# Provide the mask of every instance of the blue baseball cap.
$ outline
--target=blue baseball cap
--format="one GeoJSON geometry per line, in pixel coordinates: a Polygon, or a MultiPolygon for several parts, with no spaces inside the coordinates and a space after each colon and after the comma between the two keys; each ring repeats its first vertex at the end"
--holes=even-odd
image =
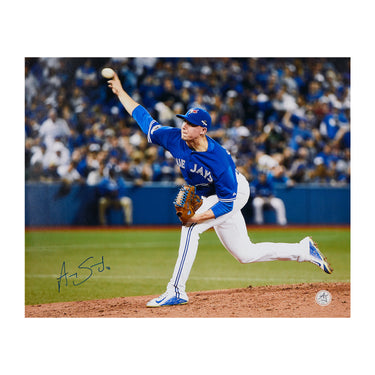
{"type": "Polygon", "coordinates": [[[211,117],[208,112],[200,108],[192,108],[188,110],[188,112],[184,115],[179,115],[181,114],[175,115],[179,118],[181,118],[194,125],[199,126],[205,127],[208,131],[211,125],[211,117]]]}

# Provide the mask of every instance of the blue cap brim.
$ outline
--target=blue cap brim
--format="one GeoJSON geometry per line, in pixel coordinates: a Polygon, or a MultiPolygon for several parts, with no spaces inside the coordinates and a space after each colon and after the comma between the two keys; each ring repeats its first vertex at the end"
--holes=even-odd
{"type": "Polygon", "coordinates": [[[178,114],[175,116],[179,118],[186,120],[189,123],[196,126],[201,126],[203,125],[193,123],[188,117],[189,116],[178,114]]]}

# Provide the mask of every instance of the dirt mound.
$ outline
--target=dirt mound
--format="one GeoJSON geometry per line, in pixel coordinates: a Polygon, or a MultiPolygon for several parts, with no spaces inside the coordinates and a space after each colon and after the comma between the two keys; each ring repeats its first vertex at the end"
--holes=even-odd
{"type": "MultiPolygon", "coordinates": [[[[219,290],[195,292],[188,293],[190,301],[187,305],[157,308],[146,308],[146,302],[156,296],[123,297],[105,300],[78,301],[25,306],[25,317],[129,317],[133,318],[150,317],[163,317],[167,318],[182,317],[277,317],[350,317],[350,283],[315,283],[311,284],[304,284],[250,287],[241,289],[219,290]],[[328,305],[319,305],[316,301],[317,292],[327,290],[333,298],[328,305]]],[[[320,302],[324,303],[324,298],[320,302]]]]}

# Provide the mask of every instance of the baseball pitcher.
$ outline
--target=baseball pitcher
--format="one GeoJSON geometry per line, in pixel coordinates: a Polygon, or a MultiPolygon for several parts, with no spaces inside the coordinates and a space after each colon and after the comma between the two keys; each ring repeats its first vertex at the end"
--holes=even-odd
{"type": "Polygon", "coordinates": [[[107,83],[127,111],[136,121],[147,138],[148,142],[162,146],[173,155],[187,184],[177,197],[175,203],[177,213],[182,221],[181,234],[178,256],[172,277],[167,286],[165,293],[147,303],[147,307],[156,307],[185,304],[189,301],[185,288],[197,252],[200,234],[213,227],[224,247],[241,263],[247,263],[280,260],[290,260],[313,263],[329,274],[333,271],[325,258],[311,238],[307,237],[297,243],[252,243],[248,235],[246,225],[240,209],[248,202],[250,193],[249,184],[245,177],[237,171],[230,154],[219,144],[206,134],[210,127],[211,118],[208,112],[200,108],[192,108],[184,115],[176,115],[183,120],[182,129],[163,126],[153,119],[146,109],[130,97],[123,88],[117,74],[107,83]],[[187,205],[186,212],[180,208],[187,205]],[[188,186],[194,186],[193,191],[189,190],[188,186]]]}

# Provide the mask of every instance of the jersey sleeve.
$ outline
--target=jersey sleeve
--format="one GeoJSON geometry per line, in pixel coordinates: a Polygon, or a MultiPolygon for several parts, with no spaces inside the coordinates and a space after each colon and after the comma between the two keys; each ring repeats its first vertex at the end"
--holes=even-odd
{"type": "Polygon", "coordinates": [[[142,131],[146,134],[149,143],[157,144],[169,150],[171,146],[174,142],[171,138],[178,133],[180,134],[180,130],[172,127],[164,126],[157,122],[143,106],[139,105],[133,111],[132,115],[140,127],[142,131]]]}
{"type": "Polygon", "coordinates": [[[149,143],[157,144],[163,147],[167,150],[173,153],[172,150],[176,147],[177,143],[180,138],[180,133],[181,133],[180,129],[160,125],[155,119],[150,125],[147,137],[149,143]]]}
{"type": "Polygon", "coordinates": [[[155,121],[150,114],[143,106],[139,105],[133,110],[132,116],[136,121],[139,126],[143,132],[143,133],[147,135],[151,124],[155,121]]]}
{"type": "Polygon", "coordinates": [[[229,166],[219,175],[218,175],[215,183],[216,193],[218,197],[219,201],[211,208],[216,218],[225,214],[232,211],[234,203],[237,197],[237,189],[238,185],[234,170],[229,166]]]}

